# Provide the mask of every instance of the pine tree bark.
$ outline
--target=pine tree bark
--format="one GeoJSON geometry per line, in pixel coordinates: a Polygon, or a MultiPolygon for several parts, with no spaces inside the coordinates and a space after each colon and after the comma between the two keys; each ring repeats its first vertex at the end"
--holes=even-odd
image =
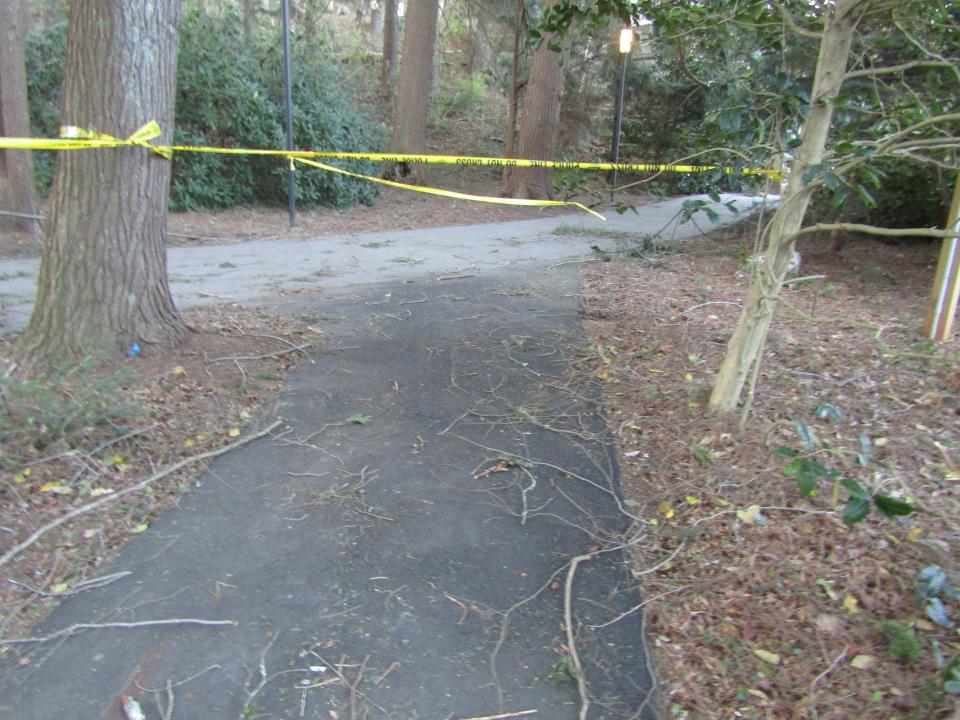
{"type": "MultiPolygon", "coordinates": [[[[12,137],[30,137],[30,128],[23,43],[22,9],[20,0],[8,0],[0,4],[0,125],[5,135],[12,137]]],[[[38,215],[38,207],[35,198],[32,155],[30,151],[20,150],[2,150],[12,211],[25,215],[38,215]]],[[[41,229],[36,219],[19,217],[6,219],[0,218],[4,225],[29,234],[38,234],[41,229]]]]}
{"type": "MultiPolygon", "coordinates": [[[[408,0],[405,18],[405,27],[393,130],[389,147],[391,152],[402,153],[413,153],[424,152],[426,145],[426,127],[432,79],[433,60],[436,42],[439,6],[438,0],[408,0]]],[[[385,167],[385,176],[406,178],[415,183],[425,183],[426,175],[423,164],[401,164],[385,167]]]]}
{"type": "MultiPolygon", "coordinates": [[[[548,160],[553,158],[559,126],[563,79],[562,53],[553,51],[548,46],[553,34],[544,33],[541,44],[534,55],[524,97],[518,144],[518,156],[525,159],[548,160]]],[[[545,199],[552,196],[552,185],[549,170],[544,168],[512,168],[509,173],[505,173],[503,195],[509,197],[545,199]]],[[[544,6],[549,9],[560,0],[549,0],[544,6]]]]}
{"type": "MultiPolygon", "coordinates": [[[[144,345],[171,345],[183,339],[187,331],[171,297],[166,274],[166,220],[171,162],[143,147],[61,153],[45,230],[36,301],[31,320],[18,345],[17,358],[28,370],[121,352],[135,342],[144,345]]],[[[145,4],[142,0],[72,0],[68,20],[62,123],[126,137],[150,120],[156,120],[165,132],[159,143],[171,142],[180,0],[159,0],[145,4]]]]}
{"type": "Polygon", "coordinates": [[[398,31],[398,19],[397,0],[385,0],[384,4],[382,56],[381,67],[381,95],[386,103],[392,99],[397,59],[398,31]]]}
{"type": "Polygon", "coordinates": [[[820,163],[823,159],[834,110],[834,102],[843,81],[857,19],[857,7],[863,0],[838,0],[833,8],[825,8],[824,31],[821,40],[809,114],[804,124],[802,142],[788,176],[784,196],[766,231],[769,238],[764,261],[757,270],[736,328],[728,343],[726,355],[709,401],[709,409],[721,415],[736,409],[751,370],[758,372],[776,302],[795,251],[795,234],[801,228],[812,190],[802,179],[808,169],[820,163]]]}

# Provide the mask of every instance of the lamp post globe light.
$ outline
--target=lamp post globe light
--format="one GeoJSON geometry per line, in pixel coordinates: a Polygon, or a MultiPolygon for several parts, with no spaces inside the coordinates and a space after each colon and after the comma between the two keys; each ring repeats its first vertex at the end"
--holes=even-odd
{"type": "MultiPolygon", "coordinates": [[[[620,140],[622,124],[622,115],[627,63],[629,55],[632,49],[634,38],[634,27],[626,26],[619,31],[619,52],[621,59],[620,78],[615,113],[615,123],[612,148],[612,162],[616,165],[619,161],[620,140]]],[[[614,166],[611,179],[611,203],[616,202],[617,176],[617,170],[614,166]]]]}

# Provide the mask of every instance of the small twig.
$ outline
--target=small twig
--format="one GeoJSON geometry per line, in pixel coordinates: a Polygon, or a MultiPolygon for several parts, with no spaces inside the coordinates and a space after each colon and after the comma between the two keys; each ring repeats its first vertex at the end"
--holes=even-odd
{"type": "Polygon", "coordinates": [[[538,710],[532,709],[534,710],[528,710],[516,712],[511,712],[489,716],[465,718],[462,720],[505,720],[513,718],[532,715],[538,713],[538,710]]]}
{"type": "Polygon", "coordinates": [[[627,610],[610,620],[600,624],[587,625],[591,629],[601,629],[617,623],[617,622],[642,609],[648,604],[672,594],[686,590],[690,585],[684,585],[664,592],[647,599],[627,610]]]}
{"type": "Polygon", "coordinates": [[[391,674],[400,664],[394,660],[387,668],[378,678],[373,681],[373,686],[376,687],[385,680],[387,676],[391,674]]]}
{"type": "Polygon", "coordinates": [[[53,593],[38,589],[24,583],[8,578],[8,582],[26,589],[35,594],[47,597],[54,597],[61,598],[76,594],[87,590],[100,588],[131,574],[131,571],[124,571],[97,578],[93,578],[76,584],[69,592],[53,593]]]}
{"type": "MultiPolygon", "coordinates": [[[[284,338],[272,335],[244,333],[226,335],[229,337],[248,337],[270,339],[287,345],[295,351],[300,351],[313,365],[315,362],[307,353],[303,351],[303,348],[299,347],[294,343],[284,338]]],[[[308,347],[308,345],[303,347],[308,347]]]]}
{"type": "Polygon", "coordinates": [[[590,704],[586,684],[585,674],[577,652],[573,628],[572,605],[572,591],[574,577],[578,563],[591,560],[595,555],[591,553],[577,556],[571,559],[566,578],[564,596],[564,618],[567,642],[570,659],[574,667],[574,676],[577,683],[581,704],[579,716],[580,720],[587,720],[590,704]]]}
{"type": "Polygon", "coordinates": [[[810,685],[810,699],[811,703],[810,708],[812,718],[816,719],[818,716],[816,709],[816,686],[818,682],[829,674],[844,661],[849,651],[849,647],[844,647],[840,654],[834,659],[830,666],[813,680],[810,685]]]}
{"type": "Polygon", "coordinates": [[[158,711],[162,720],[172,720],[175,698],[172,681],[168,679],[166,683],[166,694],[167,700],[165,706],[159,693],[155,694],[155,699],[158,711]]]}
{"type": "Polygon", "coordinates": [[[239,622],[231,620],[207,620],[191,618],[168,619],[132,622],[92,623],[77,623],[45,636],[41,636],[18,639],[12,639],[0,638],[0,645],[35,644],[45,643],[63,637],[68,637],[85,630],[114,629],[134,629],[144,627],[150,627],[176,625],[227,626],[236,626],[239,622]]]}
{"type": "Polygon", "coordinates": [[[437,281],[442,281],[471,278],[477,276],[474,274],[463,274],[465,275],[442,276],[436,278],[437,281]]]}
{"type": "Polygon", "coordinates": [[[359,668],[354,681],[350,686],[349,706],[350,710],[350,716],[351,720],[357,720],[357,699],[361,696],[358,689],[362,680],[369,658],[368,654],[364,659],[359,668]]]}
{"type": "Polygon", "coordinates": [[[278,419],[266,428],[249,436],[237,440],[221,448],[192,456],[178,462],[152,475],[133,486],[105,496],[86,505],[81,506],[58,518],[40,527],[25,540],[8,550],[0,559],[0,567],[5,565],[16,556],[34,544],[48,532],[72,520],[118,499],[140,491],[157,481],[187,466],[200,461],[217,457],[242,446],[252,441],[267,435],[285,421],[278,419]]]}
{"type": "Polygon", "coordinates": [[[312,343],[307,343],[300,346],[295,346],[283,350],[252,356],[227,356],[216,358],[205,358],[207,363],[214,363],[226,361],[253,361],[271,358],[278,357],[295,352],[304,352],[307,348],[312,347],[312,343]]]}

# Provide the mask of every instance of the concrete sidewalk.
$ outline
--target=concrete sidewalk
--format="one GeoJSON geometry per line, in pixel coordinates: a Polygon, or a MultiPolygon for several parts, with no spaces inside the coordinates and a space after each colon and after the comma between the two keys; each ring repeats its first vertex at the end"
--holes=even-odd
{"type": "MultiPolygon", "coordinates": [[[[585,213],[503,223],[340,236],[328,236],[305,240],[254,241],[237,244],[169,248],[168,267],[171,290],[179,308],[230,301],[249,304],[307,290],[328,290],[375,282],[394,282],[440,274],[475,273],[531,261],[548,262],[582,255],[601,240],[597,232],[650,234],[663,230],[663,240],[679,240],[700,234],[694,223],[676,224],[685,197],[639,206],[636,213],[609,213],[605,222],[585,213]],[[583,236],[552,234],[560,226],[584,230],[583,236]]],[[[21,329],[28,322],[36,286],[38,259],[0,260],[0,334],[21,329]]],[[[750,211],[759,200],[748,196],[724,195],[723,201],[735,200],[741,213],[750,211]]],[[[738,219],[725,208],[719,206],[720,224],[738,219]]],[[[705,230],[716,226],[700,214],[696,223],[705,230]]]]}

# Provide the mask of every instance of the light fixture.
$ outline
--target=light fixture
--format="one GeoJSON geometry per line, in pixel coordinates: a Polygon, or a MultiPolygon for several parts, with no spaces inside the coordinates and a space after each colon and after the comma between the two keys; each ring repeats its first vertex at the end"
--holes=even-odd
{"type": "Polygon", "coordinates": [[[629,54],[632,48],[634,33],[633,28],[628,26],[621,29],[619,37],[619,52],[624,55],[629,54]]]}

